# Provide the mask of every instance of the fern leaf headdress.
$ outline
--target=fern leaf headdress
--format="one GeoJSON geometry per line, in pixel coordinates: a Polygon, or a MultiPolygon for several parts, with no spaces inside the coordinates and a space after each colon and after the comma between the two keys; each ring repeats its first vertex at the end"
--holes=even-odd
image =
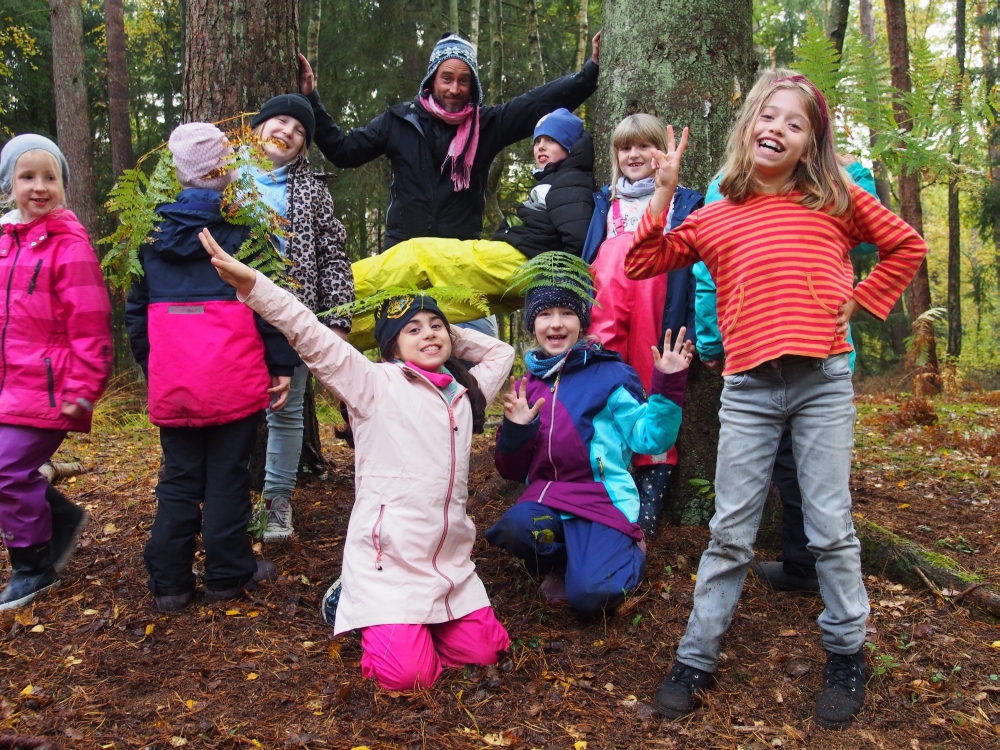
{"type": "Polygon", "coordinates": [[[526,329],[530,332],[534,330],[534,321],[540,311],[553,307],[563,307],[573,310],[580,319],[583,331],[589,327],[591,305],[596,304],[594,280],[588,264],[580,258],[564,252],[545,252],[523,264],[511,277],[508,292],[516,290],[525,297],[524,322],[526,329]]]}

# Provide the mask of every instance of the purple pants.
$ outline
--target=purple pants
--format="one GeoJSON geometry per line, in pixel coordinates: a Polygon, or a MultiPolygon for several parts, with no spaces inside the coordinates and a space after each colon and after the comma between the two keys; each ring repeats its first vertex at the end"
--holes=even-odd
{"type": "Polygon", "coordinates": [[[50,507],[44,496],[49,482],[39,473],[39,469],[54,454],[66,436],[66,431],[0,424],[0,535],[6,547],[22,548],[50,542],[52,534],[52,521],[50,507]]]}

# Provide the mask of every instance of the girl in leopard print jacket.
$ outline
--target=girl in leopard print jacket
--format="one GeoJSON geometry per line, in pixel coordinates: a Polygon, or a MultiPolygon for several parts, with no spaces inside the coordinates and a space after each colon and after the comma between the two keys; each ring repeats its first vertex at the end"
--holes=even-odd
{"type": "MultiPolygon", "coordinates": [[[[287,237],[280,239],[282,254],[292,262],[290,275],[299,286],[294,291],[302,303],[316,314],[354,300],[354,281],[351,266],[344,251],[346,231],[334,213],[334,206],[323,177],[310,169],[306,154],[315,132],[315,120],[310,102],[300,94],[283,94],[268,100],[250,122],[274,168],[267,172],[253,170],[252,175],[265,202],[289,221],[287,237]]],[[[267,413],[269,433],[263,494],[268,511],[268,522],[264,535],[264,541],[279,541],[293,535],[290,499],[296,482],[303,432],[303,407],[308,371],[303,364],[293,374],[287,403],[282,411],[267,413]]],[[[336,333],[346,339],[351,326],[351,318],[328,316],[322,320],[336,333]]]]}

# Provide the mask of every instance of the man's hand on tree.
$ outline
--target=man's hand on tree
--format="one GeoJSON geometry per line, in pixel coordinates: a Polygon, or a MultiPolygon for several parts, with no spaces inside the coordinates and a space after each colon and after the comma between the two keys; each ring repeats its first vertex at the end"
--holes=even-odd
{"type": "Polygon", "coordinates": [[[600,55],[601,37],[602,31],[598,31],[593,38],[592,43],[593,50],[592,55],[592,59],[595,64],[600,64],[599,59],[600,55]]]}

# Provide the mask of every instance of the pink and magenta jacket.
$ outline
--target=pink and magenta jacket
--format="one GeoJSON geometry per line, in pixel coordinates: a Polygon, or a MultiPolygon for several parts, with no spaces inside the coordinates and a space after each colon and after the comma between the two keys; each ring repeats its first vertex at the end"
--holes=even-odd
{"type": "Polygon", "coordinates": [[[231,423],[265,409],[269,403],[270,375],[290,375],[301,361],[281,334],[237,300],[235,290],[220,279],[197,235],[205,227],[228,253],[235,254],[246,237],[249,229],[225,222],[220,211],[221,192],[209,189],[191,188],[180,191],[175,202],[157,207],[161,221],[140,255],[144,275],[131,287],[126,306],[126,322],[131,350],[148,378],[150,422],[162,427],[204,427],[231,423]]]}
{"type": "Polygon", "coordinates": [[[0,424],[89,432],[93,405],[102,395],[108,381],[112,359],[111,308],[100,267],[86,230],[70,210],[58,209],[30,223],[3,223],[0,241],[0,281],[3,285],[0,309],[0,424]],[[84,415],[74,420],[60,413],[64,401],[81,406],[84,415]]]}

